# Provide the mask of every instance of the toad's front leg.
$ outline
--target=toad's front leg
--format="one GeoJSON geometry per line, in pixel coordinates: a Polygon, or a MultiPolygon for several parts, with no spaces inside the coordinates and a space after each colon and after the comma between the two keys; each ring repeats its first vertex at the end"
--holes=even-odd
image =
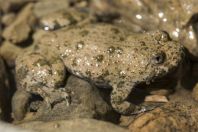
{"type": "Polygon", "coordinates": [[[12,103],[13,113],[15,118],[20,117],[16,120],[20,120],[24,117],[26,108],[27,107],[27,103],[31,97],[30,94],[36,94],[41,96],[47,104],[47,105],[51,107],[52,106],[57,102],[64,100],[68,101],[69,96],[67,93],[62,87],[64,83],[66,72],[65,67],[61,59],[60,58],[53,55],[46,57],[39,53],[26,53],[26,55],[20,56],[17,58],[16,63],[16,68],[17,88],[18,90],[14,96],[12,103]],[[21,96],[20,91],[22,91],[28,93],[30,93],[23,96],[21,96]],[[14,102],[24,102],[20,104],[14,102]]]}
{"type": "Polygon", "coordinates": [[[127,101],[127,99],[129,95],[132,91],[132,89],[136,86],[131,84],[127,82],[122,81],[117,84],[115,83],[114,82],[112,86],[113,88],[111,95],[111,103],[113,108],[119,113],[125,115],[129,115],[138,114],[147,111],[151,110],[161,105],[162,104],[152,103],[143,103],[139,105],[132,104],[131,102],[127,101]]]}

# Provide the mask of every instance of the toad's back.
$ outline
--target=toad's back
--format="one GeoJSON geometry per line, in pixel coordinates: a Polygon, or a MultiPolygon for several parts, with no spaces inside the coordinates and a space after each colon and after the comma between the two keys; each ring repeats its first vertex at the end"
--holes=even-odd
{"type": "Polygon", "coordinates": [[[87,78],[90,80],[100,81],[104,81],[108,82],[113,80],[118,81],[118,80],[131,81],[131,80],[136,81],[145,80],[150,77],[154,75],[155,71],[159,75],[162,71],[163,74],[169,72],[167,71],[178,64],[175,64],[181,60],[181,46],[175,42],[170,40],[167,35],[162,32],[158,32],[149,34],[131,34],[126,30],[116,27],[112,25],[104,24],[97,24],[95,25],[90,25],[83,27],[77,27],[69,29],[65,29],[59,30],[49,34],[51,36],[44,37],[41,43],[48,44],[50,48],[54,49],[64,62],[67,69],[75,75],[83,78],[87,78]],[[163,55],[166,54],[166,66],[162,65],[152,65],[151,63],[153,56],[161,58],[165,56],[163,55]],[[159,72],[159,68],[165,68],[160,71],[159,72]]]}
{"type": "Polygon", "coordinates": [[[83,27],[77,27],[67,28],[48,33],[42,37],[42,39],[38,40],[36,47],[32,52],[17,58],[16,65],[16,74],[20,87],[31,93],[40,94],[48,104],[51,104],[57,100],[66,98],[65,93],[59,91],[59,87],[63,86],[65,79],[65,68],[73,74],[84,79],[91,81],[96,84],[101,84],[104,86],[108,85],[112,87],[112,91],[110,96],[111,100],[110,100],[113,108],[120,113],[125,114],[130,114],[145,110],[145,106],[137,106],[128,101],[127,98],[133,89],[140,83],[149,82],[155,79],[158,79],[176,69],[183,60],[183,48],[179,43],[172,41],[167,33],[162,31],[158,31],[150,33],[132,34],[127,30],[108,24],[90,24],[83,27]],[[50,103],[48,95],[63,95],[58,98],[50,97],[50,103]]]}
{"type": "MultiPolygon", "coordinates": [[[[142,41],[145,37],[149,37],[142,35],[130,35],[124,30],[118,28],[114,26],[106,25],[91,25],[86,27],[80,28],[65,29],[52,33],[50,39],[52,41],[49,41],[49,36],[42,39],[42,43],[46,44],[45,40],[47,40],[48,44],[55,49],[59,55],[60,55],[69,71],[78,76],[84,78],[88,78],[92,80],[99,81],[105,81],[107,82],[113,79],[114,80],[125,77],[125,79],[133,78],[135,81],[138,76],[137,74],[143,70],[148,63],[148,61],[145,57],[149,50],[146,44],[142,41]],[[141,71],[137,70],[141,69],[141,71]]],[[[150,45],[151,50],[153,45],[150,45]]]]}

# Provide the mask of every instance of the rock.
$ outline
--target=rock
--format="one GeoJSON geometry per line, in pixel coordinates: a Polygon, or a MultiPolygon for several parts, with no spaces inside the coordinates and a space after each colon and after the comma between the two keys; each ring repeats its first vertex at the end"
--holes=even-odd
{"type": "Polygon", "coordinates": [[[29,0],[0,0],[0,10],[1,8],[3,12],[6,13],[11,12],[15,12],[19,10],[20,10],[21,7],[25,5],[25,4],[29,2],[29,0]]]}
{"type": "Polygon", "coordinates": [[[50,110],[44,105],[43,105],[37,110],[33,111],[37,111],[33,117],[31,118],[33,119],[28,118],[27,120],[39,120],[44,121],[57,120],[61,120],[66,119],[83,117],[84,118],[94,118],[98,119],[107,120],[114,122],[117,122],[120,115],[113,111],[112,107],[105,102],[100,95],[99,91],[96,87],[92,87],[89,83],[76,77],[72,76],[70,76],[67,81],[66,90],[70,92],[71,98],[71,104],[67,107],[66,102],[62,102],[57,104],[50,110]]]}
{"type": "Polygon", "coordinates": [[[71,2],[69,4],[72,6],[74,6],[78,8],[83,8],[89,6],[90,1],[88,0],[68,0],[71,2]]]}
{"type": "Polygon", "coordinates": [[[14,13],[7,13],[9,14],[5,14],[2,18],[2,24],[6,26],[9,26],[14,20],[16,16],[14,13]]]}
{"type": "Polygon", "coordinates": [[[117,126],[110,123],[96,120],[90,119],[76,119],[72,120],[63,120],[47,122],[36,121],[32,122],[25,123],[18,125],[19,127],[31,130],[35,130],[35,132],[94,132],[128,132],[128,130],[117,126]]]}
{"type": "MultiPolygon", "coordinates": [[[[166,89],[154,89],[151,91],[150,92],[151,95],[156,95],[167,96],[174,92],[174,87],[172,87],[168,86],[168,84],[164,87],[166,87],[166,89]],[[172,89],[171,90],[171,88],[172,88],[172,89]]],[[[171,83],[172,82],[168,82],[166,83],[171,83]]],[[[175,79],[175,81],[176,81],[176,80],[175,79]]],[[[163,85],[162,84],[162,86],[163,86],[163,85]]]]}
{"type": "Polygon", "coordinates": [[[3,132],[34,132],[30,130],[26,130],[22,129],[10,124],[2,122],[0,122],[0,131],[3,132]]]}
{"type": "Polygon", "coordinates": [[[45,30],[55,30],[65,27],[69,27],[73,25],[76,25],[81,22],[85,21],[85,19],[88,19],[88,13],[85,13],[79,10],[73,8],[69,8],[67,9],[61,10],[54,12],[53,12],[42,17],[40,19],[38,23],[39,23],[39,27],[43,28],[45,30]]]}
{"type": "Polygon", "coordinates": [[[22,42],[28,39],[31,32],[32,32],[32,28],[35,22],[35,18],[32,11],[34,4],[30,3],[31,4],[26,5],[20,12],[17,16],[15,20],[10,26],[6,27],[3,33],[3,37],[7,40],[13,42],[11,43],[17,44],[22,42]]]}
{"type": "Polygon", "coordinates": [[[126,19],[121,19],[119,22],[125,25],[125,27],[132,28],[131,30],[135,32],[141,32],[157,30],[163,30],[168,32],[171,38],[177,41],[179,40],[181,44],[185,46],[193,56],[198,57],[197,28],[197,24],[198,0],[175,0],[171,2],[169,1],[144,0],[140,1],[132,0],[92,0],[93,11],[97,14],[110,17],[110,14],[118,13],[126,19]],[[130,22],[124,22],[125,20],[130,22]]]}
{"type": "Polygon", "coordinates": [[[0,55],[5,59],[7,63],[11,66],[15,64],[15,60],[18,54],[19,55],[21,53],[22,53],[26,50],[32,49],[31,48],[31,46],[27,47],[27,48],[25,47],[23,48],[15,45],[8,41],[4,41],[0,49],[0,55]]]}
{"type": "Polygon", "coordinates": [[[68,8],[69,4],[67,0],[57,0],[59,1],[51,0],[41,0],[43,1],[39,1],[36,3],[33,11],[36,17],[39,18],[46,15],[59,10],[63,9],[63,10],[67,8],[68,8]]]}
{"type": "Polygon", "coordinates": [[[29,102],[28,103],[28,99],[31,97],[30,93],[28,93],[24,91],[17,90],[13,96],[12,98],[12,114],[15,121],[16,119],[20,120],[24,118],[24,114],[22,113],[26,113],[27,110],[23,107],[21,106],[27,106],[29,102]],[[19,106],[17,107],[13,107],[14,106],[19,106]],[[21,101],[18,101],[19,100],[21,101]]]}
{"type": "Polygon", "coordinates": [[[192,92],[192,96],[194,100],[198,101],[198,82],[194,87],[192,92]]]}
{"type": "Polygon", "coordinates": [[[166,96],[158,95],[149,95],[151,96],[146,96],[144,101],[151,102],[168,102],[168,100],[166,96]]]}
{"type": "MultiPolygon", "coordinates": [[[[2,27],[0,27],[0,45],[1,45],[3,41],[2,38],[2,27]]],[[[0,20],[0,24],[1,26],[1,22],[0,20]]]]}
{"type": "Polygon", "coordinates": [[[4,41],[4,42],[1,47],[0,50],[0,55],[7,61],[11,63],[15,63],[14,62],[18,54],[22,52],[22,49],[19,47],[13,44],[8,41],[4,41]]]}
{"type": "Polygon", "coordinates": [[[197,37],[198,33],[197,35],[198,32],[196,30],[198,29],[195,29],[195,25],[198,23],[194,22],[191,22],[189,25],[184,27],[181,31],[179,37],[180,41],[188,50],[191,54],[190,58],[194,60],[198,61],[197,56],[198,58],[198,42],[197,37]]]}
{"type": "Polygon", "coordinates": [[[191,104],[190,105],[184,104],[180,102],[175,102],[164,105],[163,107],[157,108],[152,111],[137,115],[137,116],[132,118],[126,117],[122,117],[122,122],[124,123],[120,124],[123,126],[123,124],[127,125],[129,128],[131,132],[135,131],[140,132],[151,132],[149,131],[159,132],[164,131],[162,132],[178,131],[182,132],[191,131],[197,131],[198,129],[197,123],[198,119],[198,114],[197,105],[196,107],[191,104]]]}
{"type": "Polygon", "coordinates": [[[37,29],[32,36],[34,42],[39,42],[39,39],[40,41],[42,37],[46,34],[47,34],[49,33],[42,29],[37,29]]]}

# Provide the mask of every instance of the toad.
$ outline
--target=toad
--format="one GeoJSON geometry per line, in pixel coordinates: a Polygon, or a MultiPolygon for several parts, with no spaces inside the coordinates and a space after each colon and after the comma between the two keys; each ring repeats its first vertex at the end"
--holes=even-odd
{"type": "Polygon", "coordinates": [[[141,105],[136,105],[126,100],[132,91],[136,87],[141,83],[149,83],[168,74],[169,73],[177,69],[183,59],[184,52],[183,51],[183,47],[178,42],[171,40],[167,32],[161,31],[155,31],[147,33],[137,34],[133,34],[124,29],[108,24],[88,24],[88,25],[63,29],[47,33],[37,42],[34,50],[24,53],[17,58],[16,63],[16,74],[18,90],[14,96],[12,104],[14,115],[19,118],[23,118],[24,114],[21,108],[24,110],[27,101],[31,94],[39,94],[49,106],[58,101],[64,99],[68,100],[68,93],[63,90],[63,87],[65,82],[65,78],[68,72],[78,77],[86,80],[94,84],[99,87],[108,88],[112,88],[112,91],[110,95],[110,101],[113,108],[118,112],[125,115],[129,115],[139,111],[145,111],[147,106],[141,105]],[[28,94],[22,98],[19,91],[24,91],[28,94]]]}

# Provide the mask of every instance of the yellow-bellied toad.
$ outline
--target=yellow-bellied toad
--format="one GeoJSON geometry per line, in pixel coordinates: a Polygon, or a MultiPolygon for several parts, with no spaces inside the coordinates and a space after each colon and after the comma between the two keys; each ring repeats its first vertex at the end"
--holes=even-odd
{"type": "Polygon", "coordinates": [[[123,29],[107,24],[90,24],[83,27],[77,27],[58,30],[43,36],[39,41],[34,51],[25,54],[18,57],[16,61],[16,72],[19,89],[32,93],[41,95],[48,104],[55,102],[58,97],[54,98],[55,93],[59,94],[58,98],[65,98],[67,94],[58,90],[63,84],[66,75],[65,68],[71,73],[79,77],[90,81],[99,86],[107,86],[112,87],[111,100],[112,107],[118,112],[122,114],[130,114],[136,111],[146,109],[143,107],[135,105],[127,101],[127,98],[133,88],[137,86],[139,83],[152,81],[163,76],[177,68],[181,62],[183,57],[183,47],[178,43],[171,40],[166,32],[158,31],[150,33],[138,34],[133,34],[128,32],[123,29]]]}

